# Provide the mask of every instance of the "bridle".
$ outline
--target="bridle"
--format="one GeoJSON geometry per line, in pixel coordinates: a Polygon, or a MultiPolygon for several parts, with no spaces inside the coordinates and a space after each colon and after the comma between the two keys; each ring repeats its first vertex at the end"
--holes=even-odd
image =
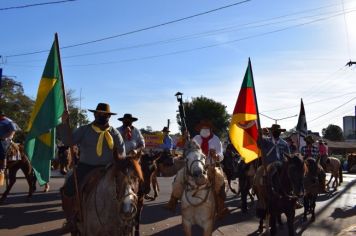
{"type": "MultiPolygon", "coordinates": [[[[134,224],[132,220],[136,217],[137,209],[138,196],[137,195],[132,189],[132,181],[130,177],[128,177],[129,180],[127,184],[131,187],[127,193],[124,189],[125,193],[124,194],[120,194],[119,188],[117,184],[118,180],[124,176],[126,175],[124,174],[120,175],[116,173],[114,177],[114,182],[115,190],[112,194],[112,200],[115,201],[118,206],[121,206],[126,198],[130,196],[133,196],[134,201],[133,199],[134,204],[132,204],[133,209],[130,215],[126,216],[126,215],[122,213],[121,209],[120,208],[119,218],[124,222],[123,224],[125,228],[128,227],[133,226],[133,223],[134,224]]],[[[97,197],[98,187],[99,183],[97,183],[95,188],[94,197],[95,213],[101,228],[105,228],[103,222],[100,217],[97,205],[97,197]]],[[[111,165],[110,168],[114,168],[111,165]]]]}

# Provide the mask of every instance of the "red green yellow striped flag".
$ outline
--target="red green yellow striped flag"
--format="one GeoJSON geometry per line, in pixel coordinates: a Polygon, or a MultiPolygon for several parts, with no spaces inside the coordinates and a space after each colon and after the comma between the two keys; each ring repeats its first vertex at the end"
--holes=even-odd
{"type": "Polygon", "coordinates": [[[42,76],[38,90],[36,101],[29,121],[28,132],[25,143],[25,150],[31,162],[37,179],[40,185],[43,185],[49,181],[50,175],[50,162],[55,158],[55,146],[56,126],[60,124],[62,114],[65,108],[64,101],[64,94],[62,84],[62,77],[60,69],[60,60],[58,48],[58,39],[56,37],[48,57],[42,76]]]}
{"type": "Polygon", "coordinates": [[[229,129],[229,134],[231,142],[234,146],[241,156],[245,163],[248,163],[256,159],[260,154],[260,150],[257,144],[258,136],[258,111],[256,98],[255,93],[251,62],[249,59],[248,65],[242,84],[236,104],[234,110],[229,129]]]}

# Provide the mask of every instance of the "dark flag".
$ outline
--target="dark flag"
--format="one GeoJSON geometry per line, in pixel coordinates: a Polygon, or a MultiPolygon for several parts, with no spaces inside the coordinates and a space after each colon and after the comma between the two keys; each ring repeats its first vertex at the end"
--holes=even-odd
{"type": "Polygon", "coordinates": [[[305,112],[304,107],[303,101],[301,98],[301,103],[300,112],[298,120],[298,124],[297,125],[296,130],[298,133],[299,139],[298,137],[298,142],[299,150],[303,145],[301,144],[305,144],[304,140],[304,136],[305,138],[307,134],[307,125],[305,112]]]}

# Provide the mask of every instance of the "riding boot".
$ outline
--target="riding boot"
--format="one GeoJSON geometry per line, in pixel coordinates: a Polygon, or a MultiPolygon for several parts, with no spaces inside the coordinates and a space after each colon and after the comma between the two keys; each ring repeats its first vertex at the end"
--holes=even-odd
{"type": "Polygon", "coordinates": [[[166,206],[166,210],[167,209],[172,212],[175,213],[176,211],[176,207],[178,202],[178,198],[177,198],[172,195],[171,195],[170,199],[167,204],[166,206]]]}
{"type": "Polygon", "coordinates": [[[77,210],[77,209],[75,196],[71,197],[65,195],[64,190],[63,186],[60,190],[61,195],[62,199],[62,208],[64,212],[66,218],[66,222],[63,225],[60,231],[61,231],[62,234],[64,234],[77,231],[76,230],[77,210]]]}

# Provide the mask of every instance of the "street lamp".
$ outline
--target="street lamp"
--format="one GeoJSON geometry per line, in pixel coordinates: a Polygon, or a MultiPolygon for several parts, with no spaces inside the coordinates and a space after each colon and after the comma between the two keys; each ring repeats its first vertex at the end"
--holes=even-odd
{"type": "Polygon", "coordinates": [[[175,95],[177,98],[177,100],[181,105],[182,101],[182,97],[183,93],[179,92],[178,91],[175,95]]]}

